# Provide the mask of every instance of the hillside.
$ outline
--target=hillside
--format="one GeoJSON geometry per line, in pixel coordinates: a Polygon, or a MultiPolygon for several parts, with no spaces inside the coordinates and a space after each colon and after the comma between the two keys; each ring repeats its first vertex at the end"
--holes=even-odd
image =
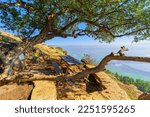
{"type": "Polygon", "coordinates": [[[44,54],[49,55],[51,59],[56,59],[57,60],[58,59],[59,60],[61,56],[65,55],[65,51],[58,48],[52,47],[45,44],[38,44],[33,47],[40,49],[44,54]]]}
{"type": "Polygon", "coordinates": [[[124,84],[118,80],[117,79],[113,74],[109,74],[107,71],[107,75],[116,82],[119,86],[121,88],[125,91],[130,98],[130,99],[135,100],[137,100],[139,96],[143,94],[143,92],[141,91],[135,86],[131,84],[124,84]]]}
{"type": "Polygon", "coordinates": [[[99,78],[101,81],[101,83],[104,88],[105,89],[101,91],[101,90],[96,89],[96,85],[94,85],[79,81],[76,82],[75,80],[67,83],[62,86],[63,87],[58,87],[58,99],[63,100],[61,99],[67,100],[65,99],[82,100],[130,100],[130,98],[124,90],[112,79],[104,72],[100,72],[96,74],[97,78],[99,78]]]}
{"type": "MultiPolygon", "coordinates": [[[[84,100],[89,100],[94,99],[94,100],[98,99],[107,100],[105,99],[112,100],[120,100],[137,99],[143,93],[137,89],[134,85],[126,85],[118,81],[113,78],[115,76],[109,76],[111,75],[104,72],[100,72],[96,74],[96,78],[98,78],[101,82],[101,87],[105,87],[105,89],[101,91],[98,90],[91,84],[90,83],[83,80],[76,80],[68,81],[62,84],[58,84],[56,85],[57,95],[57,99],[61,100],[63,99],[84,100]]],[[[39,45],[36,47],[40,47],[40,48],[44,53],[49,54],[48,50],[51,51],[49,55],[53,57],[53,59],[57,59],[64,54],[63,52],[59,51],[60,49],[55,48],[47,46],[47,45],[39,45]],[[49,50],[50,49],[52,50],[49,50]]]]}
{"type": "MultiPolygon", "coordinates": [[[[128,86],[121,83],[113,78],[115,76],[111,76],[103,71],[103,72],[96,73],[94,76],[94,81],[95,79],[99,82],[90,82],[92,81],[85,79],[87,78],[81,79],[77,79],[67,80],[62,82],[48,81],[33,81],[30,85],[30,90],[29,88],[27,93],[25,93],[29,96],[24,96],[25,98],[20,97],[20,95],[18,95],[19,97],[8,98],[12,97],[12,93],[10,95],[9,91],[13,92],[13,91],[17,90],[18,92],[16,93],[20,93],[20,87],[19,85],[14,84],[13,86],[14,88],[10,90],[11,86],[13,85],[7,85],[0,87],[0,91],[4,91],[0,93],[0,99],[28,99],[35,100],[42,99],[49,100],[53,99],[64,100],[123,100],[138,99],[138,98],[142,93],[134,86],[128,86]]],[[[43,44],[39,44],[35,46],[35,48],[40,49],[44,54],[49,56],[51,61],[51,62],[56,61],[60,61],[60,57],[67,54],[66,53],[63,49],[53,47],[43,44]]],[[[54,74],[54,70],[51,64],[46,64],[41,63],[37,64],[32,64],[32,66],[30,66],[30,68],[29,72],[34,74],[34,75],[38,77],[38,75],[45,77],[45,75],[49,75],[49,76],[54,74]]],[[[21,92],[22,94],[24,90],[22,90],[21,92]]],[[[25,84],[26,88],[27,87],[26,85],[28,84],[25,84]]],[[[74,68],[70,68],[73,69],[74,71],[74,68]]]]}

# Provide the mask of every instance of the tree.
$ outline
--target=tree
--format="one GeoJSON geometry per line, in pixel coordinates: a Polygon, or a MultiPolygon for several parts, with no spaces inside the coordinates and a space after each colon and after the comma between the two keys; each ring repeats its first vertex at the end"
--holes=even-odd
{"type": "MultiPolygon", "coordinates": [[[[134,35],[136,41],[140,39],[149,39],[150,35],[149,30],[150,30],[149,15],[150,11],[149,7],[150,3],[149,0],[114,0],[111,3],[110,0],[2,0],[0,3],[0,16],[2,24],[2,28],[4,28],[11,31],[23,40],[21,46],[24,45],[24,49],[21,51],[24,51],[30,48],[36,44],[52,39],[56,37],[64,37],[62,38],[72,37],[76,38],[79,36],[84,36],[86,35],[92,37],[101,41],[112,42],[116,37],[120,37],[128,35],[134,35]]],[[[20,51],[16,56],[12,62],[13,63],[17,57],[22,53],[20,51]]]]}
{"type": "Polygon", "coordinates": [[[110,42],[116,37],[120,37],[126,35],[136,35],[136,37],[145,38],[143,39],[149,38],[149,28],[150,30],[149,21],[149,11],[150,13],[149,7],[150,3],[149,0],[123,0],[120,2],[111,2],[103,0],[23,0],[4,0],[8,2],[0,2],[1,21],[4,25],[4,27],[12,31],[16,32],[17,35],[24,39],[29,39],[34,44],[43,42],[44,41],[59,36],[65,38],[69,36],[74,37],[81,36],[85,35],[92,36],[96,39],[101,39],[99,40],[110,42]],[[83,22],[85,25],[83,28],[78,25],[83,22]]]}

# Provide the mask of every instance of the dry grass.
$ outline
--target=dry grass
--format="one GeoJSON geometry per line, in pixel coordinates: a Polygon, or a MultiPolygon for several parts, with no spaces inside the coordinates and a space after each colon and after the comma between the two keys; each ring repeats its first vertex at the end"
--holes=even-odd
{"type": "Polygon", "coordinates": [[[35,47],[39,49],[44,53],[50,56],[51,59],[60,59],[61,56],[65,55],[65,53],[59,49],[58,49],[54,47],[49,46],[45,44],[37,44],[35,47]]]}
{"type": "Polygon", "coordinates": [[[122,83],[118,80],[116,78],[114,75],[106,73],[116,82],[116,84],[117,82],[121,89],[122,88],[124,90],[131,99],[132,100],[137,100],[138,98],[142,93],[140,90],[138,90],[136,86],[132,85],[127,85],[122,83]]]}

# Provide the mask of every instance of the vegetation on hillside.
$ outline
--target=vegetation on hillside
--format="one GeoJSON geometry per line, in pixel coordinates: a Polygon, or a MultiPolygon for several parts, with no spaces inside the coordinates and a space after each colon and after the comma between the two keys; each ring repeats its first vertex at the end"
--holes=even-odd
{"type": "Polygon", "coordinates": [[[64,53],[66,55],[67,55],[67,51],[60,47],[56,47],[56,49],[58,49],[64,53]]]}
{"type": "Polygon", "coordinates": [[[136,80],[131,77],[119,75],[118,73],[112,73],[111,71],[107,70],[106,72],[114,76],[115,76],[115,78],[125,84],[132,84],[136,86],[137,88],[143,92],[146,92],[150,93],[150,81],[145,81],[140,79],[136,79],[136,80]]]}

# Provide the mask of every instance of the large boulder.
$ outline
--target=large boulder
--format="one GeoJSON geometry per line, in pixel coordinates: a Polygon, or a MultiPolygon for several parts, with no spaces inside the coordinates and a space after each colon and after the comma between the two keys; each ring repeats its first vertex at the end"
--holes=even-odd
{"type": "Polygon", "coordinates": [[[33,88],[33,85],[25,84],[20,85],[14,84],[10,84],[12,85],[5,85],[0,87],[0,100],[25,100],[29,99],[31,92],[33,88]]]}
{"type": "Polygon", "coordinates": [[[104,72],[100,72],[95,74],[98,76],[96,77],[100,79],[102,84],[106,89],[102,91],[101,92],[102,95],[109,100],[130,100],[130,98],[127,94],[126,91],[121,88],[116,81],[112,79],[109,75],[104,72]]]}
{"type": "Polygon", "coordinates": [[[34,81],[34,84],[35,86],[32,92],[31,96],[31,100],[56,100],[57,98],[57,93],[55,83],[50,81],[34,81]]]}

